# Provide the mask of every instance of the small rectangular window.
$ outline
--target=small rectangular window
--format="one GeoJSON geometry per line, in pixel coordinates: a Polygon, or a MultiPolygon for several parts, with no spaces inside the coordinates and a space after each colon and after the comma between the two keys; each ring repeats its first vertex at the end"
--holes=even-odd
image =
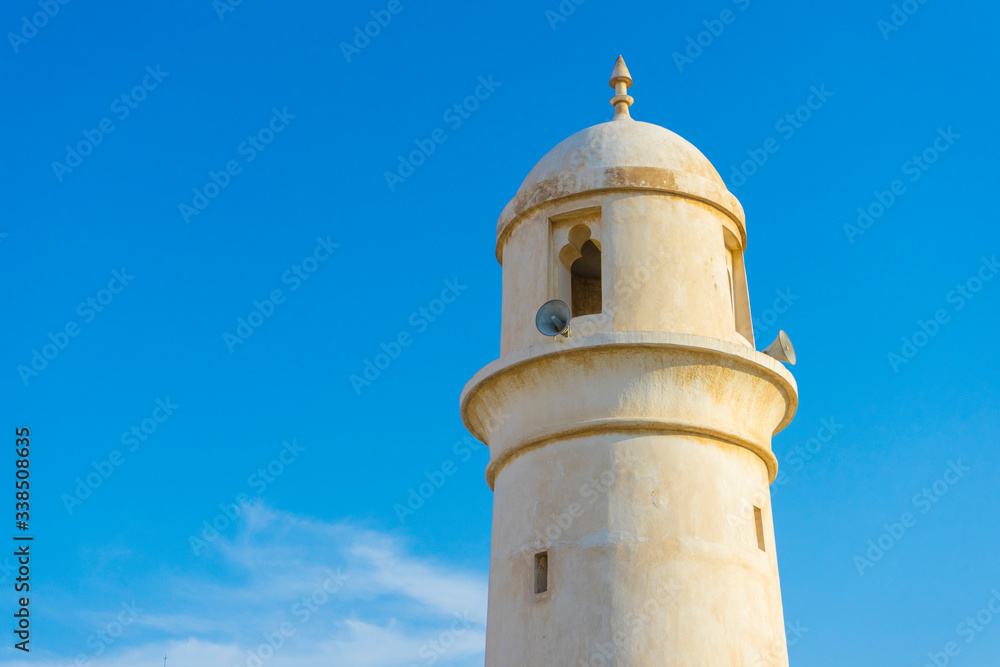
{"type": "Polygon", "coordinates": [[[766,551],[765,546],[762,510],[754,505],[754,517],[756,529],[757,542],[758,546],[761,551],[766,551]]]}
{"type": "Polygon", "coordinates": [[[547,574],[548,564],[547,552],[535,553],[534,566],[534,590],[535,594],[545,593],[548,589],[547,574]]]}

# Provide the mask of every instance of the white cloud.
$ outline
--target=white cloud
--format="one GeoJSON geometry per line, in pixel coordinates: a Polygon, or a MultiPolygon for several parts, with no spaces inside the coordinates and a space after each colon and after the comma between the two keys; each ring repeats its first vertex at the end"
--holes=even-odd
{"type": "MultiPolygon", "coordinates": [[[[0,649],[0,662],[9,667],[64,667],[83,653],[93,666],[124,667],[162,664],[162,655],[169,655],[168,667],[327,667],[333,663],[362,667],[483,664],[485,639],[486,575],[460,571],[411,555],[400,541],[385,534],[344,523],[333,524],[289,514],[258,504],[246,509],[233,539],[220,538],[213,546],[212,576],[158,574],[141,586],[156,593],[138,600],[139,616],[124,628],[114,627],[120,606],[117,597],[94,627],[94,611],[80,608],[74,613],[96,633],[64,655],[31,654],[31,661],[19,660],[21,651],[0,649]],[[117,635],[98,658],[95,647],[103,645],[98,629],[117,635]]],[[[132,601],[131,585],[116,592],[122,601],[132,601]]]]}

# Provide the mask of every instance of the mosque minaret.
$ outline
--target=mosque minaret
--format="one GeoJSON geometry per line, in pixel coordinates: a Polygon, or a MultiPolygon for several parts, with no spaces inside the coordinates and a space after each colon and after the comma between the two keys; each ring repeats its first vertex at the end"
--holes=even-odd
{"type": "MultiPolygon", "coordinates": [[[[486,652],[486,667],[524,667],[598,665],[717,667],[788,664],[769,487],[778,470],[770,439],[791,421],[797,405],[797,384],[781,362],[755,349],[743,255],[747,239],[744,211],[708,159],[691,144],[667,129],[630,118],[632,77],[620,56],[612,74],[614,118],[571,135],[537,162],[498,219],[496,255],[502,267],[501,355],[470,379],[461,396],[461,414],[468,429],[491,449],[485,476],[494,493],[486,652]]],[[[784,335],[773,355],[795,361],[784,335]]]]}

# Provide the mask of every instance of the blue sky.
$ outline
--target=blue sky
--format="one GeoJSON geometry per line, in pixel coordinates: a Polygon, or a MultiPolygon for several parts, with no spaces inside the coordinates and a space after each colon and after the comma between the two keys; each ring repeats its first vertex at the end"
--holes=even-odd
{"type": "MultiPolygon", "coordinates": [[[[793,665],[926,665],[953,643],[948,665],[985,665],[1000,661],[1000,620],[982,613],[1000,586],[997,432],[1000,280],[991,275],[1000,244],[993,190],[1000,141],[995,128],[996,6],[962,1],[801,3],[748,0],[704,2],[308,3],[94,3],[14,0],[0,12],[4,92],[0,262],[4,308],[2,398],[5,428],[31,427],[32,651],[28,659],[4,640],[0,661],[10,665],[160,665],[247,665],[269,635],[293,628],[266,665],[469,665],[482,663],[491,502],[483,474],[488,452],[469,440],[458,417],[458,393],[468,378],[499,353],[500,271],[494,256],[496,218],[534,163],[563,137],[612,117],[607,79],[620,52],[634,79],[632,117],[671,128],[711,158],[748,213],[747,267],[759,348],[784,328],[796,343],[801,400],[797,418],[773,441],[783,472],[772,489],[784,605],[793,665]],[[419,484],[443,479],[412,516],[394,511],[419,484]],[[365,384],[350,381],[386,348],[395,356],[365,384]],[[388,24],[349,48],[374,13],[388,24]],[[420,165],[401,168],[399,156],[431,145],[420,165]],[[483,100],[468,114],[452,110],[479,87],[483,100]]],[[[14,610],[9,561],[0,556],[3,608],[14,610]]]]}

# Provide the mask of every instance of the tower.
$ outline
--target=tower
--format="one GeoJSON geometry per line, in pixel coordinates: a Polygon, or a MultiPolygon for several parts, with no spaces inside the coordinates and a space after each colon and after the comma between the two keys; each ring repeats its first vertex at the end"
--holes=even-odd
{"type": "Polygon", "coordinates": [[[486,478],[494,493],[486,656],[486,667],[560,665],[697,666],[788,665],[769,491],[778,470],[770,439],[791,421],[798,401],[795,380],[781,363],[755,350],[742,252],[747,244],[744,211],[711,164],[694,146],[667,129],[631,119],[630,75],[620,55],[612,73],[614,119],[573,134],[540,159],[500,215],[495,253],[502,266],[501,356],[474,375],[461,394],[463,423],[491,449],[486,478]],[[544,336],[535,327],[536,310],[552,298],[571,304],[570,335],[544,336]]]}

